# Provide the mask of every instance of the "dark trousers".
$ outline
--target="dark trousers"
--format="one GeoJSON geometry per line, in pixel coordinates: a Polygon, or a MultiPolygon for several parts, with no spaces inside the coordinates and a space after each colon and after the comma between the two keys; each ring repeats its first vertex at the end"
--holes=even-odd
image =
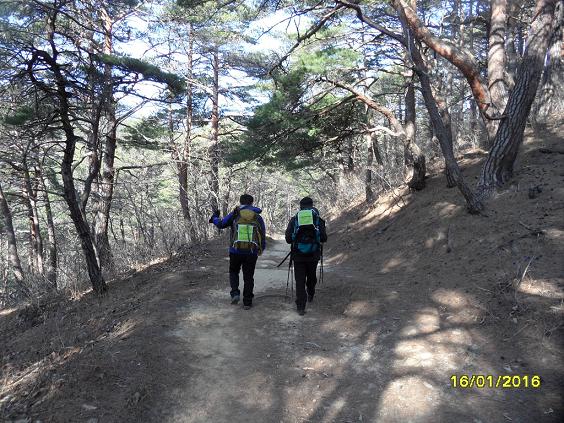
{"type": "Polygon", "coordinates": [[[231,254],[230,253],[229,272],[229,277],[231,289],[230,296],[240,295],[239,284],[239,273],[242,267],[244,284],[243,295],[243,305],[251,305],[252,303],[254,283],[254,273],[256,264],[258,257],[253,255],[231,254]]]}
{"type": "Polygon", "coordinates": [[[314,296],[315,288],[317,281],[316,272],[318,261],[317,261],[299,262],[294,262],[294,271],[296,286],[296,301],[297,309],[305,309],[306,302],[307,298],[306,295],[314,296]]]}

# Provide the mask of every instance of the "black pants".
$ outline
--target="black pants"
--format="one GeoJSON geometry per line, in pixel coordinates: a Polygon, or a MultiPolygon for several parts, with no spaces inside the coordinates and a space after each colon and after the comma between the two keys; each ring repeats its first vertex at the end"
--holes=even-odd
{"type": "Polygon", "coordinates": [[[243,295],[243,305],[251,305],[252,303],[254,283],[254,273],[256,264],[258,257],[253,255],[231,254],[230,253],[229,272],[229,276],[231,289],[230,296],[240,295],[239,284],[239,273],[242,266],[244,284],[243,295]]]}
{"type": "Polygon", "coordinates": [[[294,262],[294,272],[296,284],[296,301],[297,309],[305,309],[306,302],[307,298],[306,295],[314,296],[315,288],[317,281],[316,272],[318,261],[317,261],[299,262],[294,262]]]}

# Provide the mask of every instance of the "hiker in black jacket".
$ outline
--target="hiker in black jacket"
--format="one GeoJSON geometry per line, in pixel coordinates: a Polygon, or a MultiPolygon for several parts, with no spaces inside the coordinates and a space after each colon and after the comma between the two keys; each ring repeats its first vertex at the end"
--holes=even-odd
{"type": "Polygon", "coordinates": [[[296,284],[296,300],[297,310],[300,315],[305,315],[306,297],[308,302],[312,302],[314,297],[317,280],[316,273],[317,266],[321,256],[322,243],[327,242],[327,234],[324,220],[319,217],[319,211],[313,207],[313,200],[309,197],[304,197],[300,202],[300,210],[295,216],[291,218],[285,233],[286,242],[291,245],[291,259],[294,264],[294,272],[296,284]]]}

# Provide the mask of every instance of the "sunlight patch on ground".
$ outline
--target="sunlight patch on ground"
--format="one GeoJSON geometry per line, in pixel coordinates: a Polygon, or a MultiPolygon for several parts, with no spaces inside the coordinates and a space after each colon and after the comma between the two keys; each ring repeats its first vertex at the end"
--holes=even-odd
{"type": "Polygon", "coordinates": [[[399,342],[394,351],[397,357],[394,363],[394,368],[398,370],[407,371],[421,370],[424,369],[432,371],[438,370],[442,371],[459,369],[458,354],[448,343],[429,342],[425,340],[410,340],[399,342]]]}
{"type": "Polygon", "coordinates": [[[403,328],[399,334],[403,337],[408,337],[431,333],[434,332],[440,328],[439,320],[440,320],[438,311],[433,308],[426,308],[421,311],[415,318],[415,322],[414,323],[403,328]]]}
{"type": "Polygon", "coordinates": [[[434,207],[434,208],[438,210],[438,216],[442,218],[446,217],[450,217],[454,215],[454,214],[463,210],[463,207],[452,203],[443,201],[444,202],[437,202],[434,207]]]}
{"type": "Polygon", "coordinates": [[[433,412],[440,403],[439,391],[430,383],[420,376],[406,376],[394,380],[387,386],[380,400],[377,411],[378,421],[383,423],[392,422],[434,422],[433,412]]]}
{"type": "Polygon", "coordinates": [[[384,272],[390,272],[394,270],[398,270],[401,268],[405,269],[412,268],[416,258],[413,258],[409,261],[405,259],[405,253],[397,253],[395,256],[387,260],[387,262],[383,265],[382,270],[384,272]]]}
{"type": "Polygon", "coordinates": [[[304,357],[303,362],[304,366],[303,369],[308,370],[323,371],[327,372],[329,368],[333,368],[336,363],[333,359],[316,354],[308,355],[308,356],[304,357]]]}
{"type": "Polygon", "coordinates": [[[349,317],[368,317],[377,314],[379,308],[379,304],[375,301],[351,301],[347,306],[343,314],[349,317]]]}
{"type": "Polygon", "coordinates": [[[16,308],[8,308],[6,309],[1,309],[0,312],[0,316],[2,317],[10,315],[12,313],[18,309],[16,308]]]}
{"type": "Polygon", "coordinates": [[[557,240],[555,241],[560,241],[564,240],[564,230],[562,230],[555,228],[549,228],[544,231],[545,233],[545,237],[548,239],[557,240]]]}
{"type": "Polygon", "coordinates": [[[338,253],[332,255],[330,258],[326,260],[326,263],[333,264],[340,264],[344,262],[349,259],[349,254],[341,252],[338,253]]]}
{"type": "Polygon", "coordinates": [[[430,335],[427,339],[432,342],[440,343],[443,342],[447,342],[454,345],[461,345],[466,346],[471,345],[473,341],[471,334],[467,330],[458,328],[451,328],[449,329],[443,329],[441,332],[430,335]]]}
{"type": "Polygon", "coordinates": [[[365,328],[358,324],[358,320],[354,318],[346,317],[348,318],[336,318],[332,320],[326,322],[321,325],[321,329],[322,331],[340,339],[352,339],[360,337],[365,332],[365,328]]]}
{"type": "Polygon", "coordinates": [[[557,286],[554,282],[543,279],[525,279],[520,285],[518,291],[531,295],[541,296],[547,298],[564,299],[564,293],[561,288],[557,286]]]}
{"type": "Polygon", "coordinates": [[[341,411],[342,411],[346,404],[346,400],[342,397],[340,397],[333,401],[329,407],[329,410],[327,410],[327,414],[323,420],[323,422],[330,423],[337,421],[338,416],[341,411]]]}
{"type": "Polygon", "coordinates": [[[127,319],[115,327],[110,336],[112,338],[122,338],[126,337],[133,332],[136,327],[138,323],[137,321],[131,319],[127,319]]]}
{"type": "Polygon", "coordinates": [[[13,369],[9,363],[4,365],[1,369],[0,380],[0,406],[2,406],[2,402],[7,401],[11,398],[10,393],[16,391],[22,387],[24,389],[35,386],[37,378],[53,368],[60,367],[66,361],[81,353],[82,348],[77,346],[67,347],[61,355],[54,352],[40,360],[31,364],[24,369],[20,370],[13,369]]]}
{"type": "Polygon", "coordinates": [[[455,290],[441,289],[435,291],[432,295],[432,299],[445,306],[456,309],[465,307],[470,306],[467,296],[455,290]]]}
{"type": "Polygon", "coordinates": [[[425,240],[424,244],[426,248],[430,249],[436,246],[437,244],[446,242],[447,234],[447,229],[443,228],[439,228],[436,233],[436,235],[431,237],[426,240],[425,240]]]}

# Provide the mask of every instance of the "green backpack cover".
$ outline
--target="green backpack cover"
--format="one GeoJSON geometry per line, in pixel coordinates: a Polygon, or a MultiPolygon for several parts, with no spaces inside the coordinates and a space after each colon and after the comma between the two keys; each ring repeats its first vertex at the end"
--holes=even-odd
{"type": "Polygon", "coordinates": [[[237,249],[244,252],[250,252],[257,251],[260,256],[262,253],[262,236],[257,213],[250,209],[239,209],[237,216],[234,219],[232,225],[232,246],[237,249]]]}

